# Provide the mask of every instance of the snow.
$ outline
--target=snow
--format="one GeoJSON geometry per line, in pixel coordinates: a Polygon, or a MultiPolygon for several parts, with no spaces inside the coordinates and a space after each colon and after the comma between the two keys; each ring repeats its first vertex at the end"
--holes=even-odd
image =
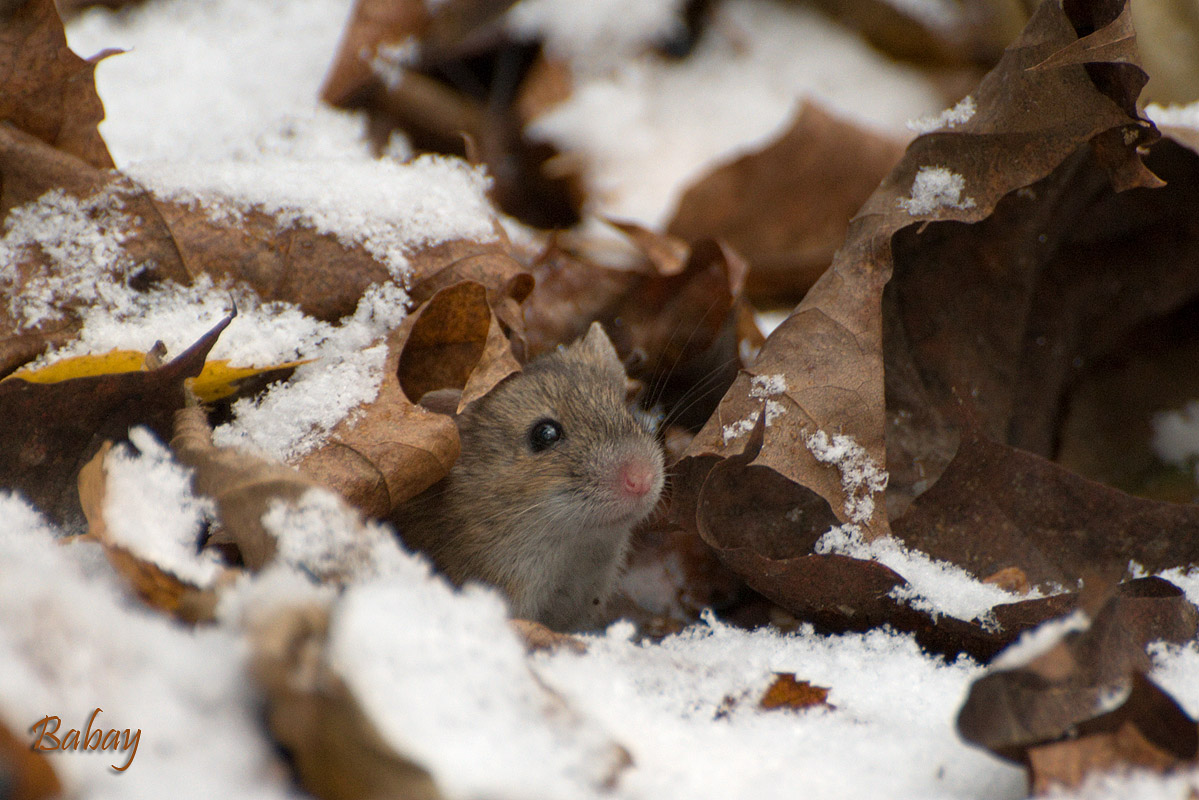
{"type": "Polygon", "coordinates": [[[928,214],[940,207],[947,207],[962,210],[975,207],[975,200],[965,195],[965,181],[964,177],[944,167],[922,166],[917,173],[909,197],[897,199],[898,205],[913,217],[928,214]]]}
{"type": "Polygon", "coordinates": [[[547,51],[552,57],[571,60],[592,70],[617,66],[626,59],[640,55],[654,44],[663,41],[682,28],[685,0],[522,0],[509,10],[506,19],[508,29],[517,37],[528,39],[541,38],[547,51]]]}
{"type": "Polygon", "coordinates": [[[197,204],[218,220],[254,208],[273,215],[283,228],[303,225],[338,237],[346,246],[361,244],[368,253],[387,266],[395,279],[402,282],[410,278],[406,253],[454,239],[495,240],[493,213],[484,194],[489,183],[481,168],[469,166],[461,160],[425,154],[406,165],[393,160],[309,158],[266,155],[252,162],[230,161],[178,163],[170,161],[130,164],[125,172],[164,198],[197,204]]]}
{"type": "MultiPolygon", "coordinates": [[[[13,494],[0,495],[0,720],[18,737],[50,712],[77,728],[99,707],[101,725],[144,731],[136,759],[120,777],[111,771],[112,754],[55,753],[49,758],[73,798],[216,797],[276,798],[297,795],[269,737],[248,671],[246,630],[271,610],[312,603],[332,613],[326,656],[389,744],[429,770],[445,797],[642,798],[1017,798],[1025,796],[1023,771],[961,743],[952,722],[979,665],[928,656],[910,636],[884,630],[838,636],[737,629],[711,616],[660,643],[635,641],[629,622],[583,638],[589,651],[524,654],[497,591],[477,586],[454,589],[383,526],[365,522],[320,490],[268,510],[263,522],[279,541],[278,563],[221,591],[217,624],[190,629],[142,606],[92,544],[54,542],[63,534],[13,494]],[[780,671],[828,688],[831,707],[769,712],[756,708],[761,694],[780,671]]],[[[111,45],[132,48],[99,64],[96,75],[109,117],[101,129],[119,166],[152,189],[232,220],[252,208],[359,243],[388,263],[399,280],[367,291],[355,313],[335,325],[307,318],[295,305],[262,302],[246,289],[199,279],[189,288],[168,284],[137,294],[126,285],[138,268],[121,246],[133,224],[116,190],[80,200],[54,191],[9,215],[0,246],[0,271],[37,246],[53,266],[19,293],[4,291],[10,312],[29,326],[54,319],[63,304],[80,309],[80,337],[41,361],[121,347],[145,351],[158,339],[177,355],[237,304],[238,314],[212,353],[240,365],[315,359],[257,399],[240,401],[214,438],[289,461],[319,445],[330,429],[376,395],[384,357],[381,339],[404,319],[404,260],[416,247],[458,236],[492,237],[494,213],[482,199],[486,176],[457,161],[429,157],[405,166],[402,140],[380,161],[370,156],[358,117],[322,108],[315,99],[352,4],[345,0],[297,0],[284,4],[227,0],[162,0],[116,13],[93,9],[71,24],[69,40],[84,56],[111,45]]],[[[890,130],[945,105],[917,73],[883,61],[851,36],[804,7],[753,0],[722,5],[693,59],[592,57],[597,41],[612,55],[641,51],[677,23],[679,0],[524,0],[508,16],[510,26],[543,32],[576,70],[576,94],[537,123],[540,134],[583,152],[603,212],[652,224],[667,217],[682,188],[714,163],[764,145],[786,125],[806,95],[862,123],[890,130]]],[[[121,544],[189,581],[211,581],[216,562],[193,548],[206,507],[186,489],[186,472],[145,431],[110,454],[106,519],[121,544]]],[[[821,550],[878,559],[910,580],[905,601],[934,613],[983,620],[992,604],[1017,599],[888,539],[865,543],[852,525],[823,536],[821,550]]],[[[840,471],[851,517],[866,519],[887,475],[848,437],[816,433],[808,447],[840,471]]],[[[1193,714],[1199,712],[1199,647],[1156,647],[1154,676],[1193,714]]],[[[1114,778],[1087,789],[1092,797],[1182,797],[1193,776],[1114,778]]],[[[969,206],[963,180],[943,168],[924,169],[909,202],[969,206]]],[[[749,394],[763,403],[767,426],[786,410],[784,375],[751,376],[749,394]]],[[[724,429],[726,441],[749,433],[759,412],[724,429]]],[[[1198,573],[1172,575],[1192,598],[1199,597],[1198,573]]],[[[397,50],[380,54],[393,67],[408,56],[397,50]]],[[[960,124],[961,103],[937,124],[960,124]]],[[[655,599],[648,576],[638,592],[655,599]]]]}
{"type": "Polygon", "coordinates": [[[818,636],[807,626],[788,636],[766,629],[750,632],[722,624],[708,614],[704,621],[656,645],[631,642],[629,624],[615,624],[604,636],[588,637],[586,655],[563,652],[533,658],[538,673],[576,708],[602,722],[629,750],[634,764],[621,779],[618,796],[666,798],[809,798],[886,797],[892,798],[1023,797],[1022,771],[965,746],[952,731],[953,721],[969,681],[979,674],[979,667],[964,659],[949,664],[922,653],[911,637],[883,630],[833,637],[818,636]],[[830,689],[828,701],[835,708],[790,712],[763,712],[755,705],[779,671],[830,689]],[[731,705],[726,716],[716,712],[731,705]]]}
{"type": "Polygon", "coordinates": [[[819,462],[834,465],[840,472],[843,492],[845,496],[844,512],[853,523],[866,524],[874,514],[874,495],[885,490],[888,479],[888,473],[871,459],[865,449],[850,436],[838,433],[830,438],[825,431],[821,430],[805,437],[804,441],[807,448],[819,462]]]}
{"type": "Polygon", "coordinates": [[[983,583],[963,569],[951,563],[934,559],[922,552],[908,549],[903,543],[891,536],[882,536],[867,543],[856,524],[831,527],[814,545],[814,552],[822,554],[834,553],[865,560],[874,560],[890,568],[905,578],[909,584],[892,589],[893,598],[935,617],[943,614],[967,621],[977,620],[985,626],[994,624],[989,610],[996,604],[1016,602],[1042,596],[1035,592],[1025,595],[1016,595],[991,584],[983,583]]]}
{"type": "Polygon", "coordinates": [[[219,559],[212,551],[197,556],[204,523],[215,515],[214,504],[207,498],[198,498],[191,490],[192,471],[175,461],[170,451],[146,428],[138,427],[129,431],[130,445],[117,445],[104,459],[106,477],[103,513],[110,541],[143,560],[156,564],[180,579],[200,588],[210,587],[220,571],[219,559]]]}
{"type": "Polygon", "coordinates": [[[951,129],[968,121],[973,117],[977,110],[976,104],[972,96],[968,95],[954,106],[935,115],[931,115],[908,121],[905,127],[918,134],[924,134],[943,129],[951,129]]]}
{"type": "MultiPolygon", "coordinates": [[[[913,70],[884,59],[855,36],[804,5],[747,0],[719,5],[704,37],[686,61],[673,62],[663,58],[644,58],[599,71],[584,59],[572,62],[575,71],[572,96],[536,120],[530,132],[583,158],[596,213],[658,227],[667,222],[683,191],[712,167],[768,144],[790,124],[803,98],[809,98],[856,123],[902,136],[905,120],[938,111],[945,104],[930,83],[913,70]]],[[[560,6],[556,14],[589,18],[588,0],[542,0],[536,7],[560,6]]],[[[645,3],[660,11],[663,3],[645,3]]]]}
{"type": "MultiPolygon", "coordinates": [[[[722,428],[722,440],[725,445],[734,440],[750,433],[753,429],[762,413],[762,409],[752,411],[746,418],[725,424],[722,428]]],[[[777,418],[785,414],[786,408],[781,402],[771,399],[767,399],[764,404],[765,416],[765,426],[769,428],[777,418]]]]}
{"type": "Polygon", "coordinates": [[[69,728],[83,729],[95,708],[101,708],[95,727],[143,732],[127,770],[116,774],[109,765],[124,766],[131,754],[109,751],[47,753],[51,765],[71,796],[90,800],[158,797],[197,798],[228,796],[251,798],[285,798],[293,795],[270,742],[260,733],[258,702],[245,678],[245,650],[238,638],[224,629],[183,627],[136,604],[113,581],[87,574],[74,561],[76,546],[64,547],[51,539],[58,533],[20,498],[0,493],[0,565],[0,719],[14,735],[23,736],[45,716],[61,717],[61,734],[69,728]]]}
{"type": "Polygon", "coordinates": [[[1182,467],[1194,465],[1199,476],[1199,464],[1195,463],[1199,455],[1199,399],[1187,403],[1182,409],[1165,411],[1154,414],[1151,420],[1153,431],[1151,443],[1152,448],[1157,457],[1166,463],[1182,467]]]}

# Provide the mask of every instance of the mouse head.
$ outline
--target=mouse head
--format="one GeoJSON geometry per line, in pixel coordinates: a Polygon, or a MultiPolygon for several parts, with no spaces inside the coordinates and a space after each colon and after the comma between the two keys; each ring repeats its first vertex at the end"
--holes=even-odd
{"type": "Polygon", "coordinates": [[[522,372],[503,380],[490,394],[471,404],[458,418],[463,451],[455,468],[456,480],[476,482],[504,505],[542,515],[542,522],[572,525],[632,524],[647,515],[656,503],[663,483],[662,453],[653,435],[632,414],[626,402],[627,375],[603,327],[594,322],[585,337],[531,361],[522,372]]]}

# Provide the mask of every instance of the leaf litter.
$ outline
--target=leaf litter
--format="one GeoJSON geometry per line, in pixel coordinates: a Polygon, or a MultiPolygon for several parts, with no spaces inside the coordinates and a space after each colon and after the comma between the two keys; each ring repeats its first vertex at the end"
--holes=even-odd
{"type": "MultiPolygon", "coordinates": [[[[215,404],[198,452],[258,466],[296,491],[259,480],[247,527],[195,511],[225,490],[187,474],[147,432],[182,402],[181,378],[205,361],[47,384],[68,398],[47,421],[82,428],[44,473],[31,473],[29,442],[6,462],[34,503],[4,495],[17,595],[52,573],[71,597],[137,595],[161,612],[179,613],[180,579],[202,584],[224,569],[217,598],[183,618],[217,620],[188,633],[158,631],[156,613],[100,602],[78,628],[4,614],[14,686],[37,687],[33,697],[0,695],[0,716],[18,731],[37,697],[83,705],[116,688],[39,673],[53,645],[32,643],[49,625],[104,660],[103,631],[170,644],[218,635],[238,645],[220,675],[252,673],[267,696],[269,726],[308,792],[353,797],[383,790],[449,797],[501,792],[555,796],[792,796],[778,769],[800,765],[810,794],[835,797],[851,773],[861,794],[886,786],[897,796],[1020,796],[1024,774],[958,742],[949,726],[963,692],[1010,679],[1017,655],[985,672],[966,655],[985,661],[1023,632],[1093,602],[1095,571],[1130,574],[1082,637],[1084,671],[1115,664],[1100,682],[1064,675],[1101,699],[1095,724],[1067,716],[1022,757],[1038,792],[1133,764],[1183,775],[1195,754],[1160,742],[1193,724],[1179,668],[1193,658],[1195,581],[1185,533],[1195,523],[1190,507],[1132,498],[1050,462],[1074,383],[1133,331],[1193,301],[1192,231],[1176,222],[1193,203],[1194,154],[1157,133],[1134,105],[1142,81],[1122,3],[1041,7],[969,100],[918,126],[925,132],[900,154],[900,131],[878,138],[805,104],[790,132],[778,103],[775,141],[740,144],[743,155],[720,166],[703,146],[687,152],[698,189],[645,185],[704,211],[732,180],[753,189],[743,202],[675,228],[664,204],[621,223],[621,248],[587,228],[548,237],[512,222],[489,203],[541,226],[603,204],[596,163],[559,128],[556,156],[537,149],[520,91],[499,68],[523,62],[529,81],[554,69],[528,38],[570,64],[552,108],[575,110],[614,74],[553,28],[551,11],[516,7],[523,42],[500,24],[507,4],[453,2],[393,24],[419,48],[376,37],[359,79],[402,95],[370,113],[379,163],[358,145],[325,143],[351,129],[325,111],[285,123],[271,105],[255,122],[266,157],[246,159],[246,138],[204,142],[212,161],[164,145],[143,162],[121,155],[122,174],[98,171],[94,145],[72,146],[7,110],[0,165],[5,177],[4,370],[124,348],[182,353],[235,304],[239,318],[203,340],[215,355],[261,369],[309,359],[261,393],[215,404]],[[443,390],[478,398],[532,355],[572,338],[592,319],[602,319],[674,436],[692,440],[673,476],[669,511],[646,527],[624,609],[661,641],[640,641],[627,621],[582,638],[586,652],[563,648],[527,656],[494,592],[451,589],[361,511],[378,517],[445,474],[458,451],[452,421],[416,403],[443,390]],[[407,164],[397,125],[423,150],[412,92],[435,89],[481,121],[460,151],[490,166],[491,201],[483,168],[429,155],[407,164]],[[95,451],[114,473],[80,494],[112,567],[105,568],[86,536],[57,551],[37,543],[63,531],[37,513],[73,514],[75,476],[95,451]],[[831,704],[796,719],[773,719],[729,698],[760,696],[782,674],[828,685],[831,704]],[[797,189],[762,177],[789,172],[803,144],[821,137],[860,155],[808,161],[812,184],[841,187],[833,204],[781,208],[797,189]],[[73,406],[89,408],[95,382],[153,387],[106,426],[72,418],[73,406]],[[511,105],[497,115],[447,76],[473,57],[511,105]],[[763,345],[746,297],[802,297],[802,303],[763,345]],[[761,596],[803,621],[791,632],[738,630],[700,608],[718,602],[730,620],[783,619],[761,596]],[[177,502],[189,514],[139,528],[178,528],[169,556],[129,528],[177,502]],[[122,470],[137,469],[167,494],[138,498],[122,470]],[[527,194],[500,167],[508,157],[533,167],[527,194]],[[225,526],[239,548],[202,549],[199,540],[225,526]],[[710,739],[714,717],[730,727],[743,750],[710,739]]],[[[280,791],[275,767],[178,780],[201,761],[182,746],[141,778],[205,795],[249,780],[261,795],[280,791]]],[[[691,29],[700,49],[644,34],[607,53],[636,65],[676,49],[680,65],[705,64],[705,47],[728,34],[725,5],[691,29]]],[[[267,732],[242,722],[252,705],[218,681],[227,726],[256,741],[237,764],[266,752],[267,732]]],[[[157,707],[134,703],[147,723],[193,712],[167,688],[157,707]]],[[[58,52],[49,3],[29,3],[49,52],[58,52]]],[[[90,100],[69,138],[96,143],[90,100]]],[[[154,31],[173,5],[131,15],[154,31]]],[[[65,780],[82,788],[87,767],[62,759],[65,780]]],[[[95,13],[79,23],[90,37],[111,29],[95,13]]],[[[1021,713],[1058,707],[1032,695],[1021,713]]],[[[777,13],[754,3],[742,23],[777,13]]],[[[311,4],[339,26],[344,12],[311,4]]],[[[86,796],[113,790],[99,778],[86,796]]]]}

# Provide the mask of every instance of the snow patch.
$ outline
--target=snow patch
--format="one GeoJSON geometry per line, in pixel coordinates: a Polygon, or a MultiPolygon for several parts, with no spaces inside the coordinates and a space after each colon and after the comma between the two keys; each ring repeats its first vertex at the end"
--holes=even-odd
{"type": "Polygon", "coordinates": [[[975,199],[964,195],[966,178],[944,167],[921,166],[915,178],[909,198],[898,198],[897,204],[911,216],[918,216],[930,213],[941,206],[962,210],[975,207],[975,199]]]}
{"type": "Polygon", "coordinates": [[[874,462],[865,449],[850,436],[841,434],[830,437],[823,430],[804,437],[805,445],[818,461],[836,466],[841,475],[842,490],[845,496],[844,512],[854,523],[865,524],[873,517],[875,506],[874,495],[885,490],[888,480],[888,473],[874,462]]]}
{"type": "Polygon", "coordinates": [[[815,544],[813,550],[819,554],[838,554],[865,560],[873,560],[895,571],[907,581],[907,586],[901,585],[892,590],[891,597],[935,617],[942,614],[966,621],[978,620],[986,626],[991,624],[990,611],[994,605],[1039,597],[1037,593],[1021,596],[1010,593],[994,585],[983,583],[961,568],[951,563],[934,559],[922,552],[908,549],[899,539],[889,536],[866,542],[859,527],[854,524],[831,527],[815,544]]]}
{"type": "Polygon", "coordinates": [[[130,446],[121,444],[113,448],[105,458],[106,492],[104,499],[104,516],[110,540],[143,560],[149,561],[180,579],[201,588],[209,588],[221,570],[220,560],[213,551],[200,552],[200,539],[205,522],[214,517],[215,508],[210,499],[197,497],[191,487],[193,471],[175,461],[171,452],[146,428],[138,426],[129,431],[130,446]]]}
{"type": "Polygon", "coordinates": [[[96,726],[143,732],[129,769],[116,775],[110,765],[128,762],[129,753],[102,751],[62,753],[52,761],[67,796],[97,800],[137,797],[210,798],[218,795],[265,799],[294,797],[289,780],[261,726],[259,701],[245,677],[247,666],[243,642],[223,629],[185,627],[149,610],[109,579],[113,573],[87,573],[75,562],[76,547],[63,547],[52,538],[59,533],[20,498],[0,492],[0,564],[4,564],[0,590],[0,716],[9,730],[22,737],[46,715],[60,716],[62,729],[83,728],[94,709],[100,708],[96,726]]]}
{"type": "Polygon", "coordinates": [[[1199,456],[1199,400],[1194,400],[1187,403],[1182,409],[1159,412],[1153,415],[1151,422],[1153,430],[1151,445],[1156,456],[1166,463],[1181,467],[1191,464],[1195,464],[1197,480],[1199,477],[1199,465],[1195,463],[1199,456]]]}
{"type": "Polygon", "coordinates": [[[905,127],[918,134],[924,134],[943,129],[951,129],[968,121],[975,115],[977,109],[975,101],[972,96],[968,95],[952,107],[938,114],[921,117],[907,122],[905,127]]]}
{"type": "Polygon", "coordinates": [[[360,245],[388,269],[396,280],[403,282],[409,277],[407,255],[417,250],[458,238],[486,241],[495,241],[494,212],[485,195],[490,182],[482,167],[473,167],[460,159],[435,155],[424,155],[405,165],[388,158],[377,160],[304,160],[287,157],[264,156],[252,161],[138,163],[126,169],[130,175],[165,199],[197,204],[217,220],[255,208],[275,217],[282,228],[304,225],[333,236],[347,246],[360,245]]]}

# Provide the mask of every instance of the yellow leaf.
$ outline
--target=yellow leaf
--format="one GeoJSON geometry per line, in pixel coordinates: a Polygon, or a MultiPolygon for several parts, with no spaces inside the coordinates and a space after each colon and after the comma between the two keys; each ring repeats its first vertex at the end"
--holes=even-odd
{"type": "Polygon", "coordinates": [[[47,366],[32,370],[24,369],[15,371],[4,379],[18,378],[33,383],[49,384],[76,378],[138,371],[143,369],[146,361],[146,353],[133,350],[113,350],[107,353],[72,357],[61,360],[47,366]]]}
{"type": "MultiPolygon", "coordinates": [[[[33,383],[49,384],[84,377],[131,372],[145,369],[148,354],[134,350],[113,350],[108,353],[71,357],[37,369],[24,369],[16,371],[4,379],[17,378],[33,383]]],[[[253,377],[278,373],[279,378],[285,377],[284,373],[308,361],[301,360],[263,367],[231,367],[228,360],[214,360],[206,363],[201,373],[193,380],[192,389],[202,402],[210,403],[235,394],[241,382],[253,377]]]]}
{"type": "Polygon", "coordinates": [[[241,382],[249,378],[272,373],[280,373],[279,378],[285,377],[281,374],[307,362],[310,360],[295,361],[264,367],[230,367],[228,360],[207,361],[200,375],[190,382],[191,389],[202,402],[210,403],[236,393],[241,382]]]}

